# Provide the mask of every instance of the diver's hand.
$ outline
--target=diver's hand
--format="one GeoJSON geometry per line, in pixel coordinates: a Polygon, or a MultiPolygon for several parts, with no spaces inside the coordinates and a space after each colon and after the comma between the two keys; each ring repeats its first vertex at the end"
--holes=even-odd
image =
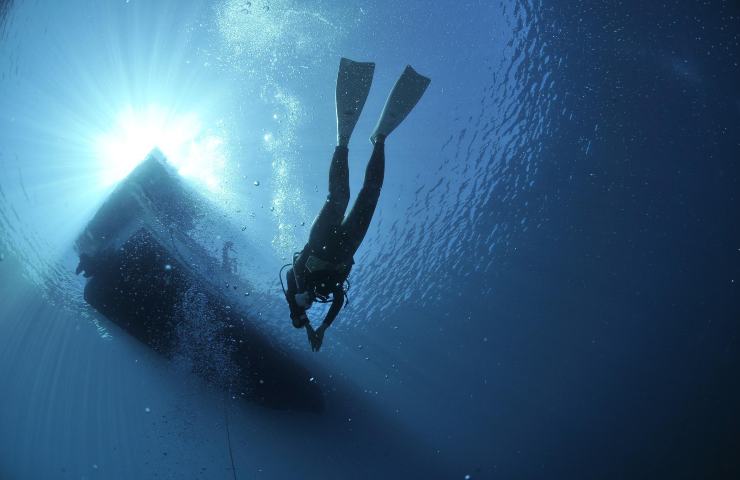
{"type": "Polygon", "coordinates": [[[310,323],[306,323],[305,327],[309,344],[314,352],[315,351],[314,344],[315,340],[314,340],[316,333],[312,326],[311,327],[310,323]]]}
{"type": "Polygon", "coordinates": [[[326,332],[326,325],[322,323],[319,328],[313,331],[313,339],[311,344],[313,351],[318,352],[322,346],[325,330],[326,332]]]}

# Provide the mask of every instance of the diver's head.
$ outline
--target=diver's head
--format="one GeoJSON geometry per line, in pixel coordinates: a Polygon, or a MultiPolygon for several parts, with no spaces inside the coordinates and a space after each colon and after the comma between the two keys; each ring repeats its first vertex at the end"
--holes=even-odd
{"type": "Polygon", "coordinates": [[[295,294],[295,300],[297,305],[302,308],[306,310],[310,309],[315,299],[314,295],[307,291],[305,292],[295,294]]]}

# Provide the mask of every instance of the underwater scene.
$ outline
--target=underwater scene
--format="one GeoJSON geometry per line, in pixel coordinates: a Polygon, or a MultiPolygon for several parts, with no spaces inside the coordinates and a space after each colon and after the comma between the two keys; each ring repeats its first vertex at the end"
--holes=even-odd
{"type": "Polygon", "coordinates": [[[0,479],[738,479],[740,475],[740,7],[738,1],[391,0],[0,0],[0,479]]]}

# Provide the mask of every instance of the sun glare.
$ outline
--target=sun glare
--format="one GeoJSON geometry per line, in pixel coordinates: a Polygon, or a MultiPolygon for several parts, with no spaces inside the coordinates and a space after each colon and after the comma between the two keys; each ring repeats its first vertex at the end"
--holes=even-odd
{"type": "Polygon", "coordinates": [[[129,107],[121,113],[113,129],[100,137],[97,142],[97,154],[102,164],[101,181],[105,186],[109,186],[121,180],[133,170],[154,148],[158,148],[181,175],[202,183],[211,189],[217,189],[219,185],[219,173],[223,170],[225,163],[223,139],[205,130],[198,116],[192,113],[184,115],[175,115],[159,107],[153,106],[139,112],[129,107]]]}

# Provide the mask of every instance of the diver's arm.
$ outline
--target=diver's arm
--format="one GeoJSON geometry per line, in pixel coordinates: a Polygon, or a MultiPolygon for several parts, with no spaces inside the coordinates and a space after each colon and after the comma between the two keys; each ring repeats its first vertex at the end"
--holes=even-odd
{"type": "Polygon", "coordinates": [[[306,291],[306,262],[309,256],[308,250],[308,246],[306,246],[295,260],[293,263],[293,268],[289,271],[293,272],[293,275],[295,280],[296,292],[301,292],[301,293],[306,291]]]}
{"type": "MultiPolygon", "coordinates": [[[[321,325],[310,335],[309,331],[309,340],[311,344],[312,350],[318,352],[322,345],[325,331],[331,324],[343,306],[345,297],[344,292],[341,288],[337,288],[333,293],[333,300],[330,309],[321,325]]],[[[307,327],[308,330],[311,327],[307,327]]]]}
{"type": "Polygon", "coordinates": [[[341,288],[337,288],[333,293],[333,299],[332,304],[322,324],[319,328],[325,330],[329,327],[336,317],[343,306],[345,298],[344,292],[341,288]]]}
{"type": "Polygon", "coordinates": [[[286,301],[288,302],[291,319],[294,320],[294,325],[299,324],[301,327],[304,322],[308,322],[305,309],[301,307],[296,303],[295,296],[298,292],[296,279],[293,267],[286,272],[287,289],[286,294],[286,301]]]}

